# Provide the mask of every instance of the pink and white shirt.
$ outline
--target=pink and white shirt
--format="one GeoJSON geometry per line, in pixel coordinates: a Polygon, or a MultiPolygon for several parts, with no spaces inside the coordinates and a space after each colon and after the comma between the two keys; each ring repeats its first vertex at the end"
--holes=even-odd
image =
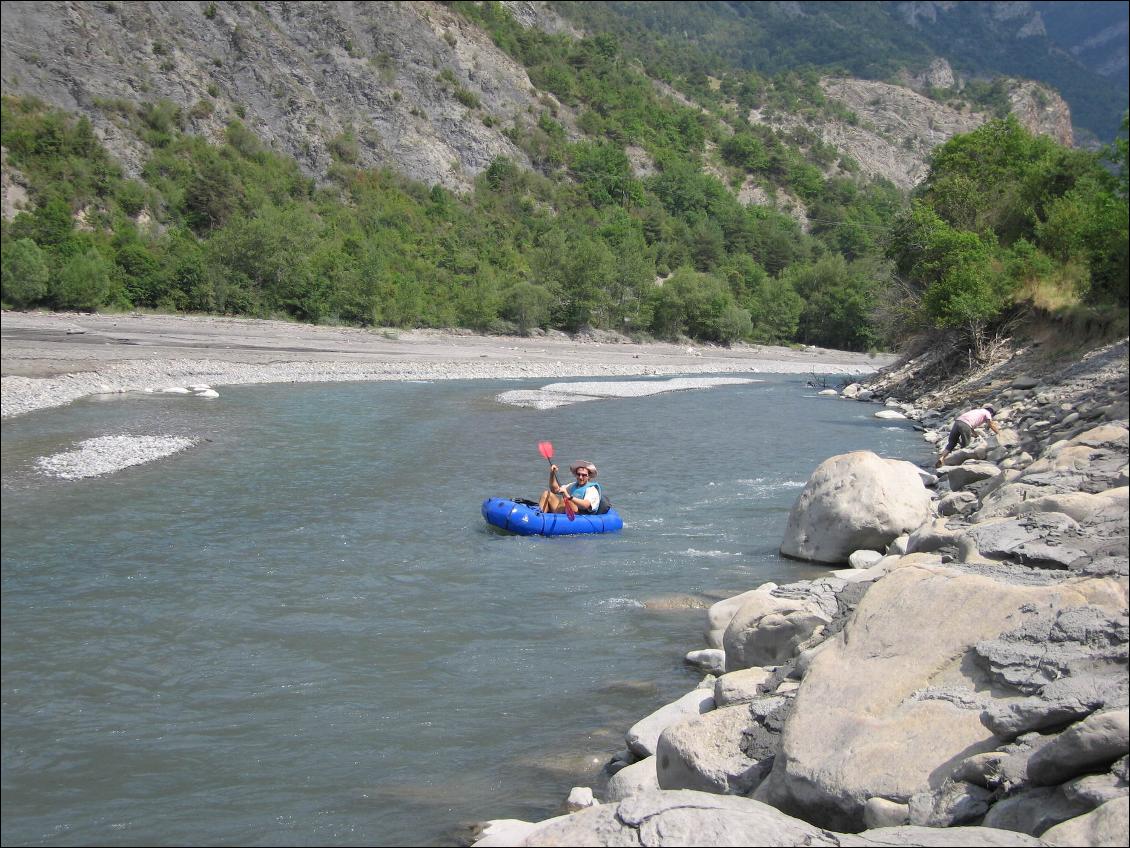
{"type": "Polygon", "coordinates": [[[992,414],[983,408],[978,408],[964,413],[959,416],[957,420],[965,423],[975,430],[987,422],[992,420],[992,414]]]}

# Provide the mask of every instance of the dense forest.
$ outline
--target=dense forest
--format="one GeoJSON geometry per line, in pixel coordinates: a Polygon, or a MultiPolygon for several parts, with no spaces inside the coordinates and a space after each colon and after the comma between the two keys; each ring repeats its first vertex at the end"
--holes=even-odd
{"type": "Polygon", "coordinates": [[[334,164],[321,180],[303,174],[296,162],[270,151],[243,122],[233,119],[219,145],[184,131],[185,115],[169,101],[105,103],[146,143],[148,160],[137,179],[128,178],[102,147],[89,123],[29,99],[3,98],[2,141],[7,159],[29,186],[30,208],[2,225],[3,303],[10,307],[191,311],[373,326],[461,326],[487,332],[603,328],[642,338],[801,343],[856,350],[890,346],[909,333],[931,328],[962,334],[977,348],[996,321],[1027,302],[1050,310],[1102,310],[1127,304],[1126,135],[1102,155],[1063,148],[1003,118],[937,149],[929,179],[909,198],[886,181],[861,179],[854,164],[817,140],[749,124],[717,102],[724,95],[743,105],[831,111],[810,68],[769,77],[738,70],[715,87],[705,109],[665,96],[611,34],[578,39],[521,28],[497,3],[452,5],[526,67],[532,82],[575,110],[583,137],[572,141],[549,105],[531,128],[506,131],[535,169],[498,157],[465,196],[356,165],[356,140],[346,133],[333,141],[334,164]],[[809,227],[766,207],[740,205],[733,190],[751,177],[768,192],[786,191],[806,202],[809,227]],[[628,149],[642,149],[655,167],[649,176],[637,176],[628,149]]]}

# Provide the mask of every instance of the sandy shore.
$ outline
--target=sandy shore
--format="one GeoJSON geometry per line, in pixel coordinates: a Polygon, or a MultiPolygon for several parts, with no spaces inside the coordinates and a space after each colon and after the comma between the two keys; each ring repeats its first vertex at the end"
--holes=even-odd
{"type": "Polygon", "coordinates": [[[481,336],[455,331],[406,331],[314,326],[278,321],[216,317],[127,314],[116,315],[4,312],[0,316],[0,407],[4,418],[68,403],[92,393],[154,390],[193,383],[215,386],[280,382],[542,378],[708,374],[811,373],[821,377],[840,374],[865,375],[893,361],[893,357],[819,349],[740,345],[730,347],[624,342],[613,337],[579,339],[556,333],[528,338],[481,336]]]}

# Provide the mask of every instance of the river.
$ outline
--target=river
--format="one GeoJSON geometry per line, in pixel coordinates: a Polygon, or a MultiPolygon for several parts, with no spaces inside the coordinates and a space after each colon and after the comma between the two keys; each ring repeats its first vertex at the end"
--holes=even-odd
{"type": "Polygon", "coordinates": [[[455,845],[474,819],[549,817],[574,785],[590,785],[633,722],[694,687],[702,675],[682,663],[685,651],[703,647],[704,610],[686,608],[688,595],[706,603],[761,584],[816,577],[826,570],[776,555],[788,512],[814,467],[830,455],[858,449],[924,462],[930,451],[908,424],[879,421],[873,405],[817,397],[799,375],[762,375],[758,383],[533,411],[499,404],[497,394],[545,381],[276,385],[221,388],[218,401],[164,395],[87,401],[3,421],[2,603],[3,667],[2,842],[6,845],[455,845]],[[616,535],[549,539],[504,536],[485,527],[478,509],[488,495],[536,497],[547,477],[536,443],[552,439],[560,460],[591,459],[627,527],[616,535]],[[189,435],[200,443],[184,453],[104,477],[69,482],[42,475],[33,461],[93,435],[189,435]]]}

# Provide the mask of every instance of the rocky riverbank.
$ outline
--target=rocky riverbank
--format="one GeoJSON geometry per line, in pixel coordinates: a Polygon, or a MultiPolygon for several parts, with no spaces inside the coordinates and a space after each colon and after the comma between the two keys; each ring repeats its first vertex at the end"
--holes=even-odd
{"type": "Polygon", "coordinates": [[[882,372],[869,385],[844,392],[883,402],[885,411],[913,418],[929,442],[943,441],[955,414],[992,401],[1002,431],[951,454],[941,469],[921,469],[863,451],[831,458],[816,470],[791,513],[781,552],[847,567],[823,578],[782,586],[766,584],[710,607],[704,646],[686,657],[710,672],[696,689],[635,724],[607,768],[607,787],[574,789],[566,806],[576,812],[540,823],[486,822],[475,845],[1123,845],[1127,844],[1130,736],[1130,620],[1128,616],[1128,432],[1127,341],[1123,341],[1061,366],[1032,348],[952,380],[931,367],[930,354],[882,372]]]}

